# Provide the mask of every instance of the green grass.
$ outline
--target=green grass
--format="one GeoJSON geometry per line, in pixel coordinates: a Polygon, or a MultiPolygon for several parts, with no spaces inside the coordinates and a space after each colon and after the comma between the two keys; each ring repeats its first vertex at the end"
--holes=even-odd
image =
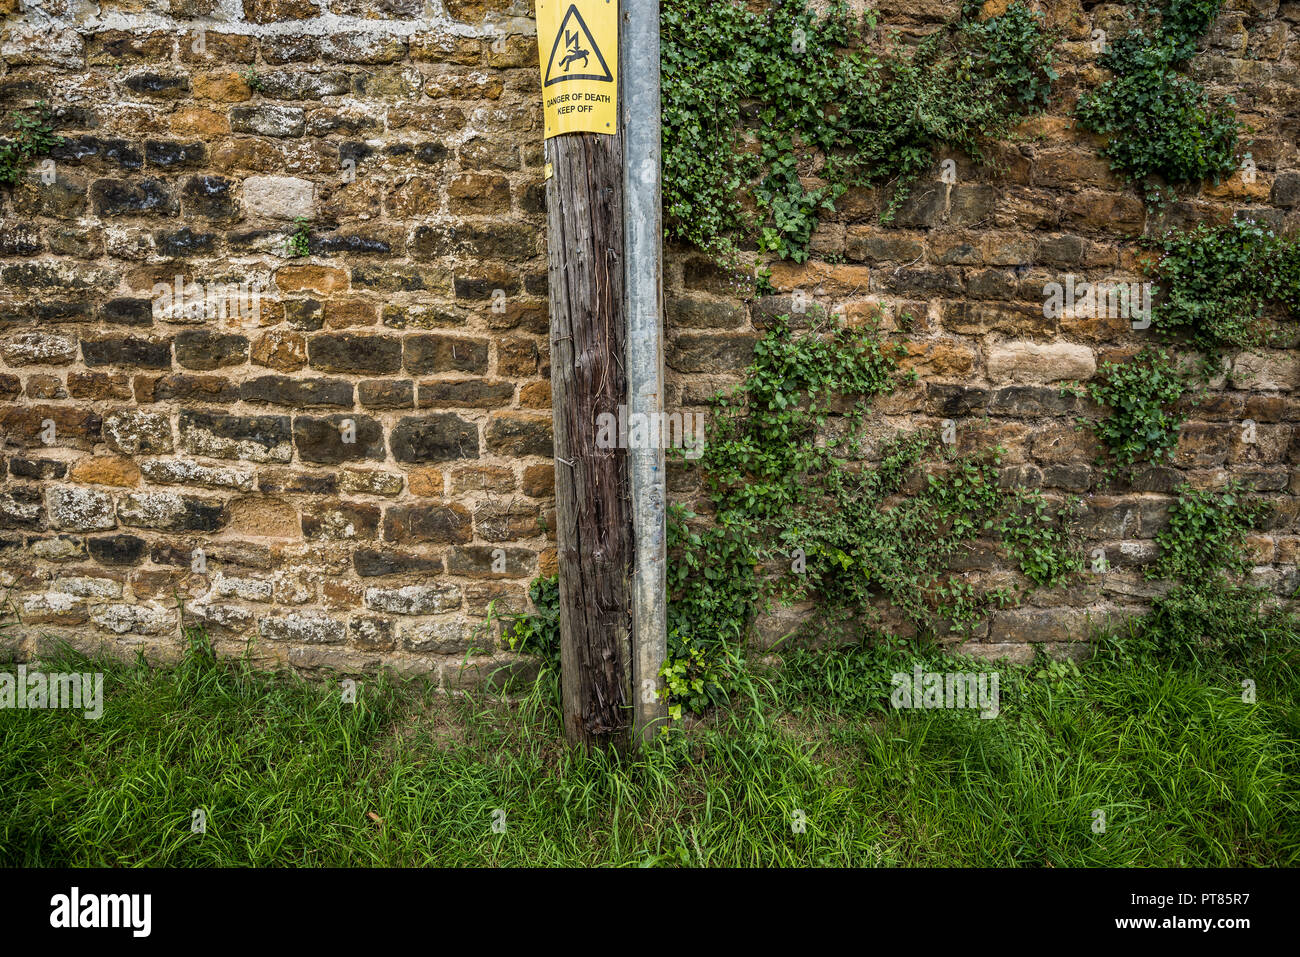
{"type": "Polygon", "coordinates": [[[363,679],[356,706],[343,704],[337,687],[211,660],[200,642],[178,668],[66,660],[45,662],[45,670],[104,670],[106,710],[98,722],[68,711],[0,711],[0,864],[121,866],[432,865],[1053,865],[1295,865],[1300,857],[1297,655],[1294,640],[1266,648],[1249,659],[1168,662],[1131,637],[1110,637],[1082,670],[1001,667],[1001,716],[991,720],[950,712],[889,710],[888,675],[922,659],[930,671],[972,670],[971,661],[887,643],[836,652],[791,652],[778,672],[758,676],[746,704],[624,759],[568,753],[546,684],[510,703],[486,696],[442,697],[416,683],[363,679]],[[207,810],[207,833],[190,834],[191,811],[207,810]],[[1241,702],[1243,676],[1256,680],[1258,704],[1241,702]],[[1106,811],[1106,833],[1092,832],[1093,810],[1106,811]],[[491,830],[495,809],[506,811],[504,834],[491,830]],[[797,808],[807,816],[804,834],[790,827],[797,808]]]}

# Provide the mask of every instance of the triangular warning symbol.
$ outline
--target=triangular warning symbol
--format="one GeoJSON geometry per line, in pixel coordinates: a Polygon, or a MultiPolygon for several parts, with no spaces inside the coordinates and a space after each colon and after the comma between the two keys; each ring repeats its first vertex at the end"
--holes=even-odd
{"type": "Polygon", "coordinates": [[[570,4],[555,36],[544,80],[544,87],[568,80],[585,80],[613,82],[613,77],[599,48],[575,4],[570,4]],[[601,72],[593,72],[598,68],[601,72]]]}

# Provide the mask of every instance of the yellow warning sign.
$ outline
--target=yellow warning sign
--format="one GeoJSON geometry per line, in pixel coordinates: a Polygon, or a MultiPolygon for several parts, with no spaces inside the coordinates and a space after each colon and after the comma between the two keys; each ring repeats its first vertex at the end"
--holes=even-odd
{"type": "Polygon", "coordinates": [[[618,0],[537,0],[536,11],[546,138],[569,132],[593,132],[614,135],[617,130],[618,0]]]}

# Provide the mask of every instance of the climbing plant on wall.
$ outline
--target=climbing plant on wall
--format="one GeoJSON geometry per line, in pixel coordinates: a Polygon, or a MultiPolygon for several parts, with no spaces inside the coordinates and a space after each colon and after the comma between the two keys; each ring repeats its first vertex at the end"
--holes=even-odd
{"type": "Polygon", "coordinates": [[[1044,106],[1054,78],[1052,41],[1039,16],[1017,1],[1001,15],[981,20],[978,3],[966,1],[959,16],[909,49],[896,37],[883,39],[883,53],[868,48],[877,28],[873,12],[855,16],[844,0],[833,0],[824,13],[814,12],[804,0],[777,0],[761,14],[733,2],[665,0],[662,18],[664,200],[668,235],[730,262],[743,246],[802,262],[817,221],[850,187],[890,186],[890,196],[882,215],[889,220],[917,176],[932,164],[934,148],[943,143],[982,161],[985,141],[1005,134],[1020,119],[1044,106]]]}
{"type": "Polygon", "coordinates": [[[1238,166],[1237,143],[1242,128],[1235,115],[1231,98],[1215,103],[1201,85],[1183,73],[1198,44],[1217,16],[1223,0],[1144,0],[1131,9],[1129,30],[1109,43],[1099,61],[1113,76],[1081,97],[1076,112],[1083,127],[1108,138],[1101,152],[1109,158],[1113,169],[1142,187],[1149,202],[1157,202],[1168,195],[1168,187],[1224,177],[1238,166]]]}
{"type": "Polygon", "coordinates": [[[1068,506],[1051,506],[1038,492],[1003,487],[1000,449],[957,455],[931,430],[877,435],[865,422],[873,399],[914,378],[898,369],[899,347],[885,342],[872,324],[849,328],[825,316],[816,327],[799,333],[778,319],[759,342],[742,384],[717,396],[709,441],[699,465],[713,515],[710,524],[694,524],[685,508],[675,511],[670,582],[670,628],[702,644],[745,636],[753,613],[773,599],[786,602],[817,596],[822,612],[817,627],[830,632],[847,623],[856,629],[878,621],[882,607],[891,607],[922,631],[942,633],[971,625],[992,605],[1014,602],[1017,596],[1002,588],[982,592],[951,568],[953,559],[978,540],[1000,541],[1009,561],[1034,585],[1054,585],[1081,566],[1069,531],[1068,506]]]}

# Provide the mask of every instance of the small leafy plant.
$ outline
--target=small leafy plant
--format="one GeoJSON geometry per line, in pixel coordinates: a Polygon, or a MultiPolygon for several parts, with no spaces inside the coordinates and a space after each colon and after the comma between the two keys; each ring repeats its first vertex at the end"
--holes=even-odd
{"type": "Polygon", "coordinates": [[[288,255],[298,257],[305,257],[310,255],[310,233],[311,225],[308,218],[300,216],[294,219],[294,228],[286,243],[288,255]]]}
{"type": "Polygon", "coordinates": [[[1015,559],[1020,570],[1035,586],[1054,587],[1084,566],[1080,544],[1073,532],[1072,524],[1080,502],[1074,500],[1055,507],[1039,491],[1017,488],[1013,493],[1014,503],[998,528],[1005,550],[1015,559]]]}
{"type": "Polygon", "coordinates": [[[559,675],[561,665],[558,576],[539,577],[530,584],[529,595],[535,609],[533,613],[517,617],[507,636],[510,650],[533,655],[541,659],[546,670],[555,676],[559,675]]]}
{"type": "Polygon", "coordinates": [[[49,153],[51,149],[63,142],[63,138],[53,134],[49,115],[43,102],[36,104],[35,115],[14,111],[10,113],[11,135],[0,141],[0,184],[13,186],[36,159],[49,153]]]}
{"type": "Polygon", "coordinates": [[[1189,389],[1188,376],[1163,349],[1148,348],[1124,363],[1107,362],[1103,364],[1097,377],[1087,384],[1086,393],[1092,400],[1108,407],[1108,415],[1091,424],[1097,436],[1109,451],[1112,461],[1106,473],[1110,478],[1139,464],[1158,464],[1170,460],[1178,440],[1178,430],[1186,415],[1176,410],[1175,405],[1189,389]]]}
{"type": "Polygon", "coordinates": [[[735,674],[725,650],[720,648],[708,650],[686,641],[674,630],[668,637],[668,654],[659,672],[669,695],[669,717],[676,722],[682,718],[684,708],[693,713],[702,714],[711,708],[725,703],[730,698],[729,689],[732,685],[735,674]]]}
{"type": "Polygon", "coordinates": [[[1242,484],[1231,483],[1218,492],[1185,486],[1179,490],[1179,499],[1171,506],[1168,525],[1157,533],[1156,540],[1160,550],[1158,560],[1147,572],[1149,578],[1170,578],[1200,581],[1223,572],[1242,574],[1250,567],[1244,536],[1262,517],[1261,505],[1246,499],[1242,484]]]}

